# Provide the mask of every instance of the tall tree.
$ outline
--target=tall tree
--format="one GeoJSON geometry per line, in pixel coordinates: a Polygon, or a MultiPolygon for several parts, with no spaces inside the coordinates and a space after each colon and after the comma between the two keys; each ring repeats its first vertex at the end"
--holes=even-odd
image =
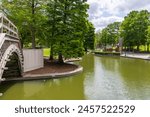
{"type": "Polygon", "coordinates": [[[135,47],[135,43],[134,43],[136,38],[135,35],[136,37],[135,33],[136,34],[133,26],[134,18],[137,16],[138,12],[139,11],[133,11],[129,13],[124,19],[124,20],[121,25],[121,30],[120,28],[121,32],[121,36],[123,37],[124,41],[124,45],[130,48],[131,49],[134,45],[135,47]]]}
{"type": "Polygon", "coordinates": [[[32,48],[35,48],[36,46],[36,39],[39,39],[39,33],[41,30],[41,23],[44,18],[43,19],[44,13],[43,7],[46,2],[47,1],[41,0],[22,0],[24,1],[18,0],[2,0],[2,9],[8,16],[17,26],[19,29],[19,30],[21,37],[22,42],[25,43],[27,40],[27,43],[30,39],[32,44],[32,48]]]}
{"type": "Polygon", "coordinates": [[[141,45],[145,45],[146,41],[146,30],[148,26],[149,14],[150,13],[146,10],[141,10],[143,11],[138,12],[140,11],[133,11],[131,12],[127,15],[122,23],[121,28],[121,33],[123,34],[121,34],[124,39],[124,44],[128,46],[131,50],[133,47],[133,46],[137,46],[137,50],[139,51],[139,46],[141,45]]]}
{"type": "Polygon", "coordinates": [[[101,48],[102,44],[101,39],[102,32],[100,31],[98,32],[96,32],[95,37],[95,48],[101,48]]]}
{"type": "Polygon", "coordinates": [[[146,46],[147,44],[147,52],[149,52],[150,40],[150,26],[148,26],[147,33],[146,38],[147,36],[146,46]]]}
{"type": "Polygon", "coordinates": [[[93,50],[95,45],[95,29],[92,23],[87,21],[87,27],[86,31],[87,29],[85,38],[84,43],[84,48],[86,52],[88,48],[89,49],[93,50]]]}
{"type": "Polygon", "coordinates": [[[107,42],[108,44],[108,39],[109,37],[107,28],[105,28],[102,30],[101,37],[101,42],[103,47],[104,45],[104,50],[106,50],[107,42]]]}
{"type": "Polygon", "coordinates": [[[113,46],[118,43],[119,39],[118,41],[119,35],[119,30],[121,23],[119,22],[115,22],[113,23],[112,23],[107,26],[108,34],[109,38],[108,39],[108,43],[109,45],[113,45],[113,46]]]}
{"type": "Polygon", "coordinates": [[[48,23],[50,28],[50,30],[54,29],[56,30],[52,33],[51,31],[51,36],[50,43],[53,43],[53,52],[58,53],[58,59],[60,63],[63,63],[63,57],[67,58],[69,57],[73,57],[82,56],[83,54],[83,43],[85,36],[84,28],[86,27],[87,13],[88,5],[86,4],[86,0],[54,0],[56,1],[51,1],[51,4],[53,4],[53,5],[49,5],[48,11],[49,17],[50,18],[49,21],[57,25],[51,25],[51,23],[48,23]],[[50,15],[53,15],[52,18],[50,15]],[[54,40],[56,41],[53,41],[54,40]]]}
{"type": "Polygon", "coordinates": [[[47,41],[45,42],[48,42],[48,46],[50,47],[50,58],[48,59],[53,60],[53,56],[55,51],[54,48],[55,50],[56,42],[58,37],[60,24],[62,19],[61,18],[61,13],[62,15],[61,11],[60,7],[61,9],[61,3],[57,0],[52,0],[48,2],[47,7],[47,14],[48,18],[47,23],[47,34],[48,32],[47,37],[47,41]]]}
{"type": "Polygon", "coordinates": [[[103,45],[105,50],[106,50],[106,46],[109,45],[113,46],[117,44],[118,44],[119,39],[118,41],[119,35],[119,30],[121,23],[119,22],[116,22],[112,23],[106,26],[108,27],[105,28],[100,32],[99,33],[97,36],[99,36],[97,38],[99,39],[99,43],[102,47],[103,45]]]}

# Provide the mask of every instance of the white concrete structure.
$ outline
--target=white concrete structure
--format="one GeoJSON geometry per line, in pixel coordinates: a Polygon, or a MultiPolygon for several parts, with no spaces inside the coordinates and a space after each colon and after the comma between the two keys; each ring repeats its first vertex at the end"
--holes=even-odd
{"type": "Polygon", "coordinates": [[[18,56],[19,61],[18,66],[20,70],[20,74],[22,74],[23,68],[23,58],[22,53],[21,46],[18,34],[18,30],[16,26],[2,13],[0,13],[0,81],[3,81],[3,74],[5,70],[10,69],[6,67],[7,62],[8,62],[11,60],[8,58],[15,54],[16,55],[18,56]]]}
{"type": "Polygon", "coordinates": [[[24,62],[24,72],[30,71],[33,70],[44,67],[43,54],[43,50],[41,49],[25,49],[23,50],[24,62]]]}

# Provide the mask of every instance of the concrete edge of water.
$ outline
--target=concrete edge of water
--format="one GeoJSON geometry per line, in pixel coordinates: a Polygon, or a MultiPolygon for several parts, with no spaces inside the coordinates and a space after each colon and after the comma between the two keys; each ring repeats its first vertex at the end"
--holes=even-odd
{"type": "Polygon", "coordinates": [[[150,58],[139,57],[133,56],[125,56],[119,55],[121,56],[111,55],[102,55],[94,54],[95,56],[104,57],[102,56],[113,57],[119,57],[123,58],[136,59],[145,60],[150,61],[150,58]]]}
{"type": "Polygon", "coordinates": [[[124,56],[120,56],[121,58],[125,58],[134,59],[145,60],[150,61],[150,58],[144,58],[136,57],[124,56]]]}
{"type": "Polygon", "coordinates": [[[20,78],[13,78],[4,80],[3,82],[7,82],[20,81],[26,81],[39,80],[54,79],[56,79],[70,76],[75,75],[82,72],[83,71],[83,67],[78,65],[76,65],[77,67],[75,70],[67,72],[59,73],[55,73],[43,74],[39,75],[41,74],[36,75],[30,74],[31,75],[26,75],[20,78]]]}

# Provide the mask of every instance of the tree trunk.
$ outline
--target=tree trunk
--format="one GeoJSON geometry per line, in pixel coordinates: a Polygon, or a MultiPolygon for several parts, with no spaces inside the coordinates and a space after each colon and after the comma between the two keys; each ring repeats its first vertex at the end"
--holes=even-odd
{"type": "Polygon", "coordinates": [[[106,49],[107,44],[105,43],[104,47],[104,51],[106,51],[107,47],[106,49]]]}
{"type": "Polygon", "coordinates": [[[144,51],[146,51],[146,43],[144,46],[144,51]]]}
{"type": "Polygon", "coordinates": [[[54,55],[50,54],[49,60],[52,61],[54,60],[53,56],[54,55]]]}
{"type": "Polygon", "coordinates": [[[139,45],[137,45],[137,50],[139,53],[139,45]]]}
{"type": "Polygon", "coordinates": [[[126,57],[126,52],[127,46],[125,44],[125,55],[126,57]]]}
{"type": "Polygon", "coordinates": [[[58,63],[62,64],[63,63],[64,63],[62,55],[62,53],[59,53],[58,58],[58,63]]]}
{"type": "Polygon", "coordinates": [[[149,52],[149,44],[147,44],[147,52],[149,52]]]}
{"type": "Polygon", "coordinates": [[[35,32],[33,27],[31,25],[31,30],[32,42],[32,49],[35,49],[36,48],[35,39],[35,32]]]}
{"type": "Polygon", "coordinates": [[[36,46],[35,39],[35,26],[34,28],[35,22],[35,0],[32,0],[32,7],[31,5],[32,13],[32,20],[31,29],[32,43],[32,47],[34,50],[36,46]]]}
{"type": "Polygon", "coordinates": [[[85,47],[85,51],[87,54],[87,47],[85,47]]]}
{"type": "Polygon", "coordinates": [[[131,50],[131,46],[130,44],[129,51],[129,52],[133,51],[131,50]]]}
{"type": "Polygon", "coordinates": [[[50,51],[50,55],[49,60],[52,61],[54,60],[53,55],[53,46],[51,46],[50,51]]]}

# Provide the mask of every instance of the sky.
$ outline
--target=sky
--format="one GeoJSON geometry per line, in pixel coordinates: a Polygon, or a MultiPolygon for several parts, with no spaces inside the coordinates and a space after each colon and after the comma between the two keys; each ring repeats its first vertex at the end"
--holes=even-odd
{"type": "Polygon", "coordinates": [[[116,21],[123,21],[124,17],[127,16],[128,13],[133,10],[137,10],[139,11],[144,9],[150,11],[150,0],[88,0],[88,5],[89,3],[90,7],[88,11],[89,16],[89,20],[93,23],[96,29],[96,32],[106,27],[107,25],[116,21]]]}

